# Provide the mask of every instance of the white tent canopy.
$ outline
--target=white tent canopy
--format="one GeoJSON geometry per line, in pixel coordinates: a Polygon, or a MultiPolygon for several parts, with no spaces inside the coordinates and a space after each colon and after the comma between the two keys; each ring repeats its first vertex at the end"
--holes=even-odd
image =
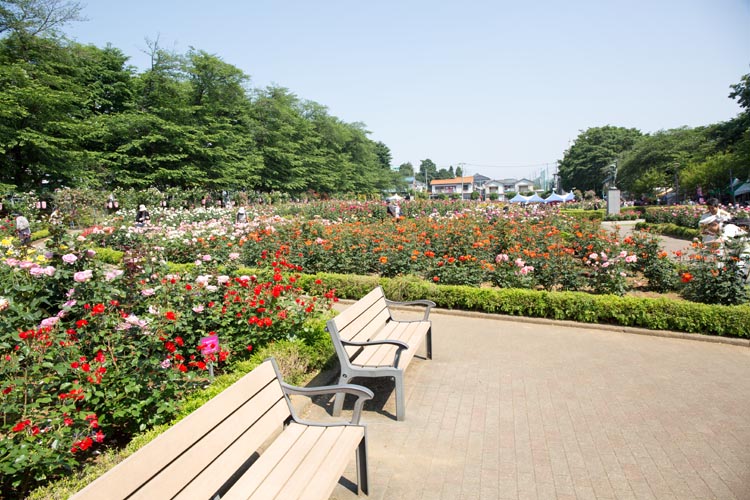
{"type": "Polygon", "coordinates": [[[564,201],[573,201],[575,200],[575,196],[574,193],[570,192],[564,195],[564,201]]]}
{"type": "Polygon", "coordinates": [[[521,195],[522,194],[516,194],[516,195],[508,201],[511,203],[525,203],[529,201],[529,198],[521,195]]]}
{"type": "Polygon", "coordinates": [[[527,202],[530,203],[543,203],[546,201],[545,200],[535,193],[535,194],[528,198],[527,202]]]}
{"type": "Polygon", "coordinates": [[[395,194],[385,199],[388,201],[400,201],[404,199],[404,198],[397,194],[395,194]]]}
{"type": "Polygon", "coordinates": [[[564,197],[556,193],[552,193],[544,200],[547,203],[558,202],[562,202],[566,201],[564,197]]]}

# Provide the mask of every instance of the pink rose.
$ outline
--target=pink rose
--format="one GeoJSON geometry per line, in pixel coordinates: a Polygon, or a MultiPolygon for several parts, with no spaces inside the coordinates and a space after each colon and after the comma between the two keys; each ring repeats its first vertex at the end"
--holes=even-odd
{"type": "Polygon", "coordinates": [[[74,275],[74,280],[81,283],[86,282],[92,278],[93,276],[93,271],[91,270],[87,270],[83,271],[77,272],[74,275]]]}

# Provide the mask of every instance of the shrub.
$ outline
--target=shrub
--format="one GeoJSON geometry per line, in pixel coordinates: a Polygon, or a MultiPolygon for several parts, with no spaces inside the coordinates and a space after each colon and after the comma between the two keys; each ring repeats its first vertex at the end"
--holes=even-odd
{"type": "Polygon", "coordinates": [[[749,296],[744,276],[740,269],[737,256],[730,252],[722,253],[704,246],[687,267],[686,271],[682,275],[682,281],[685,285],[682,291],[682,296],[689,300],[706,304],[713,304],[734,305],[746,303],[749,296]]]}
{"type": "MultiPolygon", "coordinates": [[[[206,387],[190,395],[183,401],[178,415],[170,422],[157,426],[134,437],[123,449],[111,448],[101,455],[80,472],[50,483],[31,492],[27,500],[63,499],[68,498],[111,468],[119,463],[162,433],[175,423],[186,416],[256,367],[267,357],[275,358],[285,381],[294,385],[304,384],[310,376],[326,366],[334,357],[333,347],[329,341],[326,347],[319,343],[309,344],[300,340],[279,342],[261,348],[248,360],[233,366],[232,371],[218,377],[206,387]]],[[[324,330],[324,324],[319,323],[313,328],[319,333],[329,336],[324,330]]]]}
{"type": "Polygon", "coordinates": [[[731,306],[656,298],[619,297],[612,295],[594,295],[582,292],[553,292],[519,289],[496,289],[441,285],[410,279],[391,279],[345,275],[319,274],[312,276],[302,276],[299,283],[307,290],[315,280],[324,280],[328,286],[336,289],[337,296],[350,299],[359,299],[379,284],[383,287],[387,297],[396,300],[408,300],[427,299],[435,301],[438,307],[445,308],[593,323],[613,324],[657,330],[670,330],[690,333],[750,338],[750,308],[747,304],[731,306]]]}
{"type": "Polygon", "coordinates": [[[560,211],[561,213],[578,219],[595,220],[603,220],[605,212],[602,210],[594,210],[572,209],[561,209],[560,211]]]}
{"type": "Polygon", "coordinates": [[[657,224],[641,222],[636,224],[636,229],[641,230],[647,230],[653,233],[660,234],[687,240],[692,240],[696,238],[700,238],[700,234],[699,230],[677,225],[672,223],[661,223],[657,224]]]}
{"type": "Polygon", "coordinates": [[[679,284],[679,277],[677,271],[677,267],[676,263],[667,257],[666,253],[662,253],[659,257],[650,260],[643,270],[643,274],[648,280],[648,285],[650,290],[660,293],[670,292],[676,290],[679,284]]]}

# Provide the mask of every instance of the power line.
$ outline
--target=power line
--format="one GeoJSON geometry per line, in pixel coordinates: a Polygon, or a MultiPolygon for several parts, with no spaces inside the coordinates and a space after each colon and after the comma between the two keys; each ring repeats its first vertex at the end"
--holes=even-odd
{"type": "Polygon", "coordinates": [[[485,168],[527,168],[540,167],[547,166],[552,164],[553,165],[557,163],[557,161],[551,161],[549,162],[533,164],[496,165],[480,164],[466,163],[462,163],[463,165],[468,166],[478,167],[485,168]]]}

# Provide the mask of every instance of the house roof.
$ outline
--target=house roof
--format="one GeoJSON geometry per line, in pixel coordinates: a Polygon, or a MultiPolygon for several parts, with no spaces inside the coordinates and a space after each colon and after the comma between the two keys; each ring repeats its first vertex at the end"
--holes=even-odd
{"type": "Polygon", "coordinates": [[[474,182],[474,176],[470,176],[468,177],[458,177],[451,179],[440,179],[432,180],[431,183],[433,185],[443,185],[466,184],[470,184],[474,182]]]}

